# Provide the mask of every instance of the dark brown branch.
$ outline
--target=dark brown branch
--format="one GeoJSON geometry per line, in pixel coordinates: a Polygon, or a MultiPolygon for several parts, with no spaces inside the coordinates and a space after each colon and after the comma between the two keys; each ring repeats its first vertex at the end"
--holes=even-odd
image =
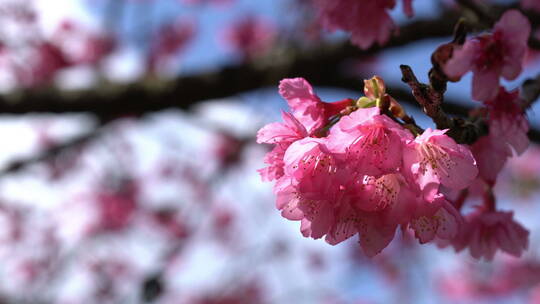
{"type": "MultiPolygon", "coordinates": [[[[50,160],[71,149],[76,149],[85,145],[105,132],[107,125],[103,125],[94,130],[74,138],[66,142],[53,147],[34,157],[24,158],[14,161],[2,170],[0,170],[0,177],[20,171],[30,165],[41,162],[50,160]]],[[[319,82],[318,85],[322,85],[336,87],[358,91],[359,83],[357,79],[353,77],[338,77],[330,82],[319,82]]],[[[461,117],[467,117],[472,108],[461,105],[455,101],[448,100],[442,105],[443,109],[438,115],[442,115],[441,113],[449,113],[461,117]]],[[[386,91],[393,97],[403,103],[414,106],[418,105],[416,99],[406,90],[389,86],[386,91]]],[[[524,91],[536,94],[536,100],[540,92],[540,75],[534,79],[527,80],[522,87],[522,93],[524,91]]],[[[535,129],[531,129],[528,135],[532,142],[540,143],[540,131],[535,129]]],[[[533,101],[527,103],[531,106],[535,99],[525,99],[533,101]]],[[[454,124],[453,118],[445,118],[445,120],[449,120],[454,124]]],[[[415,76],[412,81],[417,82],[415,76]]],[[[417,87],[416,83],[412,84],[417,87]]]]}
{"type": "Polygon", "coordinates": [[[430,86],[420,83],[411,68],[406,65],[401,65],[400,67],[402,74],[402,81],[408,84],[412,91],[412,93],[416,100],[420,105],[422,109],[435,123],[438,129],[447,129],[453,127],[453,122],[442,109],[443,98],[443,94],[430,86]]]}
{"type": "MultiPolygon", "coordinates": [[[[444,84],[444,89],[438,89],[431,83],[427,85],[419,82],[411,68],[405,65],[400,66],[403,76],[402,81],[408,84],[412,91],[413,95],[426,115],[432,119],[438,129],[449,129],[447,134],[453,138],[459,143],[463,143],[470,144],[476,141],[480,137],[487,134],[487,128],[483,122],[479,120],[472,121],[466,120],[461,117],[449,117],[443,109],[444,92],[446,87],[444,84]]],[[[464,113],[463,117],[467,117],[469,113],[464,113]]]]}

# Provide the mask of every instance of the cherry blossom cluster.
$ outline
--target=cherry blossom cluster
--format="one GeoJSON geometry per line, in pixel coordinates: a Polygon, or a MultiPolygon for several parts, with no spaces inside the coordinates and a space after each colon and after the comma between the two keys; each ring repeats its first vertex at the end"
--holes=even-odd
{"type": "Polygon", "coordinates": [[[422,133],[409,129],[392,115],[382,113],[381,104],[395,104],[394,100],[386,94],[383,81],[377,76],[365,82],[365,96],[355,101],[348,99],[335,103],[322,102],[307,81],[301,78],[281,80],[279,90],[290,106],[292,113],[283,113],[283,123],[271,123],[258,131],[257,138],[258,143],[274,144],[274,149],[264,158],[269,167],[260,170],[263,180],[276,180],[274,191],[277,197],[276,205],[286,219],[301,221],[301,232],[305,237],[323,238],[334,246],[358,233],[361,247],[368,256],[374,256],[387,246],[392,239],[398,226],[412,230],[421,244],[438,239],[452,240],[458,234],[463,222],[459,213],[445,197],[444,191],[465,189],[479,174],[476,162],[469,148],[456,142],[445,134],[446,130],[427,129],[422,133]]]}
{"type": "MultiPolygon", "coordinates": [[[[500,85],[500,77],[513,81],[521,73],[531,29],[528,19],[515,9],[503,13],[491,32],[478,35],[465,41],[457,39],[449,45],[450,51],[434,59],[446,81],[458,81],[469,71],[473,72],[472,98],[482,102],[482,107],[472,113],[470,120],[482,121],[488,129],[487,135],[481,136],[470,146],[458,143],[442,129],[420,129],[395,100],[386,93],[384,82],[378,76],[365,81],[364,96],[357,100],[347,99],[332,103],[323,102],[314,92],[309,83],[301,78],[281,80],[279,91],[291,109],[291,113],[283,113],[283,122],[266,125],[257,134],[258,143],[274,144],[274,148],[265,157],[266,168],[259,170],[264,181],[277,180],[273,190],[277,197],[276,205],[286,219],[301,221],[301,232],[305,237],[322,238],[334,245],[358,233],[361,247],[368,256],[376,255],[390,243],[398,226],[405,232],[412,231],[420,243],[434,242],[443,247],[450,245],[457,251],[468,248],[473,257],[491,260],[498,249],[518,257],[527,249],[529,232],[513,219],[513,212],[497,210],[493,188],[500,172],[509,158],[523,153],[529,145],[528,133],[529,127],[525,112],[528,103],[520,97],[518,90],[508,91],[500,85]],[[480,197],[482,204],[474,206],[473,212],[462,215],[462,208],[468,198],[480,197]]],[[[332,2],[316,1],[323,21],[330,28],[350,30],[352,43],[366,49],[375,42],[385,43],[393,25],[387,11],[395,5],[395,1],[368,2],[338,1],[332,2]]],[[[411,16],[410,0],[404,5],[411,16]]]]}

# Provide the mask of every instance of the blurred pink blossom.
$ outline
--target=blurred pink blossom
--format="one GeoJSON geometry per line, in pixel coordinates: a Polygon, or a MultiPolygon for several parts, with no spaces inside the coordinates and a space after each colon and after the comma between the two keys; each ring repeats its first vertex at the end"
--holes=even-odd
{"type": "MultiPolygon", "coordinates": [[[[321,22],[326,29],[333,31],[340,29],[351,33],[351,42],[362,49],[366,49],[377,43],[377,44],[382,45],[386,43],[395,29],[395,24],[387,11],[395,7],[395,0],[382,0],[378,1],[364,0],[337,0],[333,1],[319,0],[314,0],[314,5],[318,10],[321,22]]],[[[404,0],[404,11],[410,18],[413,14],[412,7],[412,0],[404,0]]]]}
{"type": "Polygon", "coordinates": [[[469,71],[473,72],[472,96],[475,100],[482,101],[490,100],[495,98],[498,92],[499,80],[501,76],[508,80],[514,80],[521,72],[527,48],[527,43],[531,30],[531,26],[527,18],[516,10],[508,10],[495,25],[493,29],[493,33],[481,35],[466,41],[464,45],[455,49],[451,58],[446,64],[444,68],[446,74],[452,78],[459,78],[469,71]]]}
{"type": "Polygon", "coordinates": [[[259,17],[250,15],[239,18],[225,28],[222,32],[220,38],[225,47],[241,55],[242,59],[246,60],[263,55],[269,51],[273,47],[277,37],[277,31],[276,26],[269,21],[259,17]]]}

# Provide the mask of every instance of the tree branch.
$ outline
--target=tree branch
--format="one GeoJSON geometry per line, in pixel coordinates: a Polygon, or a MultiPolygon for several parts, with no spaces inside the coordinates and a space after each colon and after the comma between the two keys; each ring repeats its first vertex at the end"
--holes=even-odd
{"type": "MultiPolygon", "coordinates": [[[[402,81],[406,83],[411,87],[413,96],[420,105],[425,114],[432,119],[438,129],[450,129],[447,133],[450,137],[454,138],[458,143],[472,144],[480,137],[487,134],[487,127],[481,120],[471,121],[458,117],[449,117],[442,108],[444,96],[444,90],[437,90],[432,84],[428,85],[419,82],[411,68],[405,64],[400,66],[403,76],[402,81]]],[[[468,117],[467,113],[463,113],[463,117],[468,117]]]]}
{"type": "MultiPolygon", "coordinates": [[[[413,22],[400,28],[399,35],[394,37],[384,46],[375,46],[366,51],[362,51],[348,43],[324,44],[308,50],[290,50],[256,62],[224,67],[217,71],[212,71],[190,76],[183,76],[171,81],[158,83],[149,81],[122,86],[118,85],[103,86],[95,89],[68,93],[55,89],[27,91],[0,97],[0,113],[9,114],[20,114],[36,112],[58,113],[81,112],[91,113],[105,121],[128,115],[139,115],[172,107],[185,109],[202,100],[221,98],[264,87],[275,86],[282,78],[302,75],[314,82],[323,84],[341,72],[340,68],[347,59],[364,57],[385,49],[402,46],[420,40],[451,35],[453,27],[459,16],[456,11],[448,11],[437,18],[413,22]]],[[[362,81],[358,80],[358,88],[362,81]]]]}
{"type": "MultiPolygon", "coordinates": [[[[100,136],[104,133],[108,125],[106,124],[63,143],[49,149],[36,156],[16,160],[7,165],[4,169],[0,170],[0,177],[13,173],[18,172],[30,165],[44,161],[48,161],[70,150],[79,148],[87,144],[92,140],[100,136]]],[[[537,96],[524,99],[530,107],[540,94],[540,74],[536,78],[525,81],[522,87],[522,92],[528,92],[529,96],[537,96]]],[[[448,100],[442,104],[443,109],[441,113],[448,113],[462,117],[467,117],[472,108],[464,106],[455,101],[448,100]]],[[[414,106],[418,106],[416,99],[406,90],[395,87],[387,86],[387,93],[401,102],[414,106]]],[[[359,90],[359,81],[355,78],[338,77],[337,79],[333,79],[331,83],[317,83],[320,85],[324,85],[357,91],[359,90]]],[[[531,129],[528,134],[532,142],[540,143],[540,131],[536,129],[531,129]]],[[[412,81],[417,82],[415,76],[412,81]]],[[[414,82],[413,86],[418,86],[414,82]]],[[[452,118],[447,118],[446,119],[452,120],[452,118]]],[[[405,74],[409,75],[409,71],[405,74]]]]}
{"type": "Polygon", "coordinates": [[[0,177],[1,177],[18,172],[33,164],[34,164],[46,161],[50,161],[67,153],[76,149],[81,148],[92,140],[100,136],[103,132],[105,126],[101,126],[93,130],[77,136],[65,142],[55,145],[36,155],[29,157],[17,159],[7,164],[4,168],[0,170],[0,177]]]}

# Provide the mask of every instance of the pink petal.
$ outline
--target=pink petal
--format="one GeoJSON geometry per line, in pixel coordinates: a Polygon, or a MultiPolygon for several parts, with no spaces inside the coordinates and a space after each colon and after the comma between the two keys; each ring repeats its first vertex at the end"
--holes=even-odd
{"type": "Polygon", "coordinates": [[[502,169],[509,155],[509,150],[505,143],[501,142],[499,139],[488,136],[483,136],[476,142],[471,147],[477,162],[480,177],[490,182],[494,182],[496,180],[497,176],[502,169]]]}
{"type": "MultiPolygon", "coordinates": [[[[505,62],[502,68],[501,73],[501,74],[505,79],[510,80],[514,80],[521,73],[525,51],[525,49],[524,48],[522,53],[510,56],[508,56],[512,58],[511,59],[505,60],[505,62]]],[[[518,49],[513,49],[516,50],[518,49]]]]}
{"type": "Polygon", "coordinates": [[[298,207],[299,199],[295,197],[293,197],[283,206],[281,214],[283,217],[287,219],[297,221],[295,220],[300,220],[304,218],[304,214],[303,213],[298,207]]]}
{"type": "Polygon", "coordinates": [[[391,225],[406,224],[410,221],[414,213],[416,207],[418,206],[419,194],[415,192],[407,185],[403,184],[400,190],[398,198],[396,203],[385,211],[384,216],[382,220],[385,224],[391,225]]]}
{"type": "Polygon", "coordinates": [[[318,210],[311,214],[304,213],[306,214],[306,218],[310,219],[311,223],[311,237],[315,239],[321,238],[323,236],[328,233],[334,221],[332,214],[333,211],[331,205],[325,202],[315,202],[319,205],[315,208],[318,210]]]}
{"type": "Polygon", "coordinates": [[[480,241],[481,239],[480,234],[480,230],[478,229],[473,229],[471,235],[470,240],[469,249],[471,256],[477,259],[481,258],[483,254],[483,247],[482,249],[480,241]]]}
{"type": "Polygon", "coordinates": [[[380,114],[380,109],[377,107],[372,107],[370,108],[365,108],[359,109],[346,116],[342,117],[339,121],[335,126],[342,131],[350,131],[355,129],[359,126],[365,123],[370,120],[375,116],[380,114]]]}
{"type": "Polygon", "coordinates": [[[499,71],[493,69],[489,69],[491,70],[474,71],[472,89],[472,93],[473,99],[480,101],[487,101],[493,99],[497,95],[499,88],[499,71]]]}
{"type": "Polygon", "coordinates": [[[335,245],[351,237],[358,232],[357,227],[357,223],[361,220],[359,216],[355,214],[355,212],[348,204],[341,208],[338,218],[328,234],[325,239],[328,244],[335,245]]]}
{"type": "Polygon", "coordinates": [[[384,226],[380,227],[371,223],[364,222],[359,224],[360,244],[364,252],[368,257],[372,257],[376,255],[386,248],[394,236],[396,227],[394,226],[384,226]]]}
{"type": "Polygon", "coordinates": [[[392,207],[397,201],[401,188],[398,180],[395,174],[387,174],[377,179],[371,176],[366,176],[361,189],[358,193],[358,197],[356,207],[365,211],[373,211],[382,210],[388,207],[392,207]]]}
{"type": "Polygon", "coordinates": [[[403,0],[403,9],[405,14],[410,18],[414,16],[414,13],[412,5],[412,0],[403,0]]]}
{"type": "Polygon", "coordinates": [[[420,243],[423,244],[428,242],[434,239],[437,231],[437,222],[433,218],[426,216],[421,216],[411,221],[411,227],[415,232],[415,237],[418,238],[420,243]]]}
{"type": "Polygon", "coordinates": [[[278,180],[274,186],[274,192],[276,195],[276,208],[279,210],[283,209],[289,202],[293,197],[296,190],[292,184],[292,180],[287,178],[283,178],[278,180]]]}
{"type": "Polygon", "coordinates": [[[304,78],[294,78],[292,79],[284,79],[280,82],[279,89],[280,94],[287,100],[289,106],[292,110],[294,117],[304,125],[307,130],[311,133],[324,125],[326,119],[324,103],[320,100],[318,96],[314,94],[313,89],[309,83],[304,78]]]}
{"type": "Polygon", "coordinates": [[[257,143],[266,143],[273,144],[281,142],[292,142],[299,139],[303,138],[307,136],[307,132],[303,125],[290,114],[291,113],[282,112],[284,123],[272,123],[267,125],[260,129],[257,133],[257,143]]]}
{"type": "Polygon", "coordinates": [[[303,102],[310,101],[319,101],[318,97],[314,94],[312,86],[303,78],[288,78],[280,81],[279,88],[279,92],[282,97],[287,100],[290,107],[294,110],[298,107],[302,105],[303,102]]]}
{"type": "Polygon", "coordinates": [[[311,235],[311,222],[305,218],[301,220],[301,225],[300,229],[303,236],[306,237],[310,237],[311,235]]]}
{"type": "Polygon", "coordinates": [[[449,188],[457,190],[465,188],[469,186],[478,174],[478,169],[476,165],[476,162],[471,153],[469,149],[464,147],[460,145],[460,153],[449,152],[451,164],[447,171],[447,174],[439,172],[439,177],[442,184],[449,188]]]}
{"type": "MultiPolygon", "coordinates": [[[[525,118],[521,118],[521,122],[519,117],[511,117],[511,125],[500,126],[501,128],[505,126],[505,129],[500,129],[496,126],[493,127],[494,131],[491,135],[494,139],[497,138],[500,140],[506,140],[509,145],[513,148],[517,155],[522,155],[528,147],[530,142],[527,133],[529,129],[527,120],[525,118]]],[[[490,128],[492,127],[490,124],[490,128]]]]}
{"type": "Polygon", "coordinates": [[[517,47],[522,48],[526,43],[528,39],[531,32],[531,27],[530,23],[526,17],[517,10],[513,9],[505,12],[499,21],[495,24],[494,28],[494,32],[500,31],[503,35],[503,37],[508,46],[513,47],[517,47]]]}
{"type": "Polygon", "coordinates": [[[459,223],[456,217],[459,217],[459,213],[448,203],[446,203],[447,205],[439,209],[439,210],[435,215],[438,221],[437,236],[443,239],[447,239],[449,240],[454,238],[457,234],[459,230],[459,223]]]}
{"type": "Polygon", "coordinates": [[[265,155],[264,159],[264,163],[268,164],[269,166],[265,168],[258,170],[261,176],[263,181],[270,181],[278,179],[283,176],[284,172],[284,168],[283,159],[285,153],[285,149],[284,145],[278,144],[269,152],[265,155]]]}
{"type": "Polygon", "coordinates": [[[462,47],[454,49],[451,59],[445,64],[444,69],[445,74],[452,78],[461,78],[464,74],[470,70],[473,64],[474,59],[476,55],[479,50],[479,46],[477,40],[468,40],[462,47]]]}

